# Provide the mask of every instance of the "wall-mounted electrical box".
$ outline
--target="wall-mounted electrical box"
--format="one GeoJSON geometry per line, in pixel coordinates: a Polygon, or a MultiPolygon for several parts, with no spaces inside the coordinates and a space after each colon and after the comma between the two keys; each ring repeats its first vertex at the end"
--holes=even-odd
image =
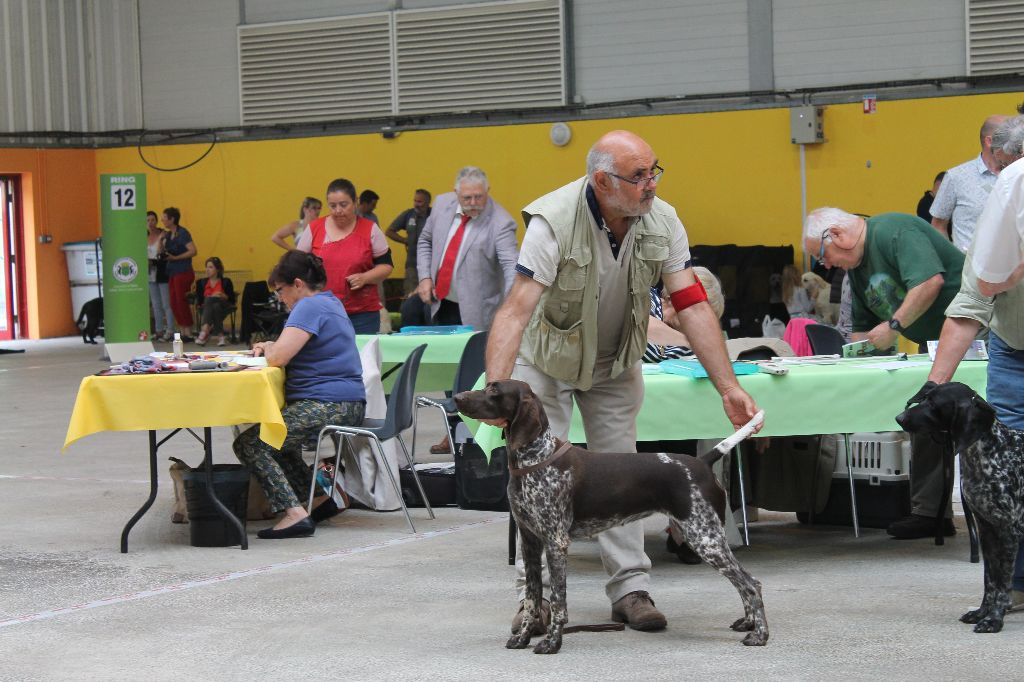
{"type": "Polygon", "coordinates": [[[825,142],[823,127],[823,115],[824,107],[818,106],[798,106],[790,109],[791,143],[796,144],[813,144],[825,142]]]}

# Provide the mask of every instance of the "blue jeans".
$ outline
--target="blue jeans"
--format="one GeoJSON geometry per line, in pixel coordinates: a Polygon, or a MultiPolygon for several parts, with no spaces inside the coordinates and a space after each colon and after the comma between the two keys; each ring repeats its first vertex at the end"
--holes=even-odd
{"type": "Polygon", "coordinates": [[[168,283],[149,282],[149,291],[155,331],[156,334],[166,333],[172,336],[174,329],[174,322],[173,313],[170,304],[170,295],[168,283]]]}
{"type": "MultiPolygon", "coordinates": [[[[987,400],[994,408],[998,419],[1009,428],[1024,430],[1024,350],[1017,350],[1009,346],[993,332],[989,333],[989,363],[987,381],[987,400]]],[[[1014,590],[1024,591],[1024,541],[1019,546],[1015,564],[1012,585],[1014,590]]]]}
{"type": "Polygon", "coordinates": [[[353,325],[356,334],[379,334],[381,321],[379,310],[373,312],[351,313],[349,317],[353,325]]]}

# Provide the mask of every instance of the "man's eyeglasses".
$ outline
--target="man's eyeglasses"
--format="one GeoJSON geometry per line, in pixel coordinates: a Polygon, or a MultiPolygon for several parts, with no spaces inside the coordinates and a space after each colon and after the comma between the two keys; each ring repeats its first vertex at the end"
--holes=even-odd
{"type": "Polygon", "coordinates": [[[824,262],[824,256],[826,244],[832,241],[831,226],[822,233],[820,240],[820,247],[817,260],[820,262],[824,262]]]}
{"type": "Polygon", "coordinates": [[[274,293],[277,298],[280,298],[281,292],[281,290],[287,285],[282,285],[274,288],[274,293]]]}
{"type": "Polygon", "coordinates": [[[639,177],[629,178],[610,172],[607,174],[611,176],[635,186],[645,187],[651,184],[657,184],[664,172],[664,169],[658,165],[654,165],[654,172],[649,175],[640,175],[639,177]]]}

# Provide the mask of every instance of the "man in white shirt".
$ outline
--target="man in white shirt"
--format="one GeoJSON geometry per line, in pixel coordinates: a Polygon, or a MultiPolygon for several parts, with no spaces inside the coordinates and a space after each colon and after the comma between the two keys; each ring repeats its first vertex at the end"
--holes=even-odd
{"type": "Polygon", "coordinates": [[[969,247],[976,223],[991,189],[1005,160],[992,148],[992,134],[1009,118],[1002,115],[993,115],[986,119],[980,131],[981,153],[976,157],[947,171],[930,209],[932,224],[943,236],[947,236],[949,221],[953,222],[952,242],[964,253],[969,247]]]}

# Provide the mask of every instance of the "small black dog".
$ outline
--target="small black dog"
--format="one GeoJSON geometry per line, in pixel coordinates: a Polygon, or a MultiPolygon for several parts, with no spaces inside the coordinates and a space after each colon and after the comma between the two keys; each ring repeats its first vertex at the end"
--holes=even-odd
{"type": "Polygon", "coordinates": [[[1011,605],[1010,589],[1018,545],[1024,535],[1024,431],[1009,428],[996,420],[994,408],[963,383],[953,382],[939,385],[927,384],[911,401],[918,401],[895,419],[909,433],[949,434],[961,459],[961,485],[965,498],[977,521],[984,564],[984,592],[981,607],[964,614],[960,619],[964,623],[975,624],[974,632],[985,633],[998,632],[1002,629],[1004,615],[1011,605]]]}
{"type": "Polygon", "coordinates": [[[95,298],[84,303],[76,323],[82,331],[83,342],[89,344],[96,344],[95,337],[102,334],[104,320],[103,303],[103,298],[95,298]]]}

